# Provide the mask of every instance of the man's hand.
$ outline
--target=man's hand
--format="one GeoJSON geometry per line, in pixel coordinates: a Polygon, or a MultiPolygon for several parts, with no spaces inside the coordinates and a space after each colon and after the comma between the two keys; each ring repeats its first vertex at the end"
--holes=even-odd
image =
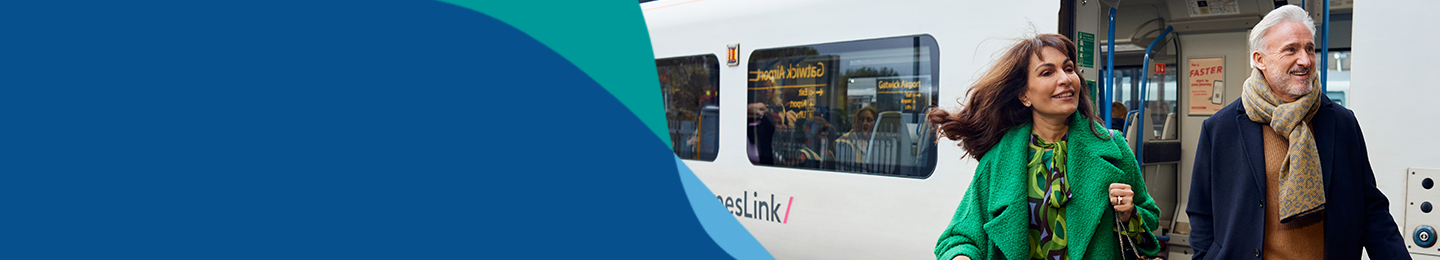
{"type": "Polygon", "coordinates": [[[763,103],[752,103],[747,106],[748,117],[752,119],[757,119],[763,116],[763,114],[767,112],[767,109],[763,103]]]}

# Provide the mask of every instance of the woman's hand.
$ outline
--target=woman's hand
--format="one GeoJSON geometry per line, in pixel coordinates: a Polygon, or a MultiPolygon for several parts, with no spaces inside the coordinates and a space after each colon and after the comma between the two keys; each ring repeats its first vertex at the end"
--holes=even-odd
{"type": "Polygon", "coordinates": [[[1120,183],[1112,183],[1109,187],[1109,191],[1110,201],[1122,221],[1129,221],[1130,217],[1133,215],[1135,207],[1134,202],[1134,193],[1131,189],[1131,185],[1120,183]]]}

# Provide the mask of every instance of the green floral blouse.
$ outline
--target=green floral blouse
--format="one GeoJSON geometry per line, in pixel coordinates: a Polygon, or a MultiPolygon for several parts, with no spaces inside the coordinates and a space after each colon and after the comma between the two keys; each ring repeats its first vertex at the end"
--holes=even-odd
{"type": "MultiPolygon", "coordinates": [[[[1027,162],[1027,193],[1030,210],[1029,237],[1031,259],[1063,260],[1068,259],[1065,205],[1072,196],[1069,183],[1066,179],[1066,166],[1065,159],[1068,135],[1053,143],[1046,142],[1032,133],[1028,145],[1032,153],[1027,162]]],[[[1143,223],[1140,217],[1132,217],[1124,230],[1143,232],[1143,223]]],[[[1143,239],[1141,233],[1117,230],[1114,232],[1120,232],[1139,241],[1143,239]]]]}

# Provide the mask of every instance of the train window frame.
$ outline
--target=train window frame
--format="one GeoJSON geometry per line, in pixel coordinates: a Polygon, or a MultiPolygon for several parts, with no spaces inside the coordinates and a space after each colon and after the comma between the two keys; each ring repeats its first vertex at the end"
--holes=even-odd
{"type": "Polygon", "coordinates": [[[936,171],[938,145],[933,127],[925,121],[925,114],[938,103],[940,80],[940,50],[935,38],[928,34],[909,35],[758,49],[752,51],[747,61],[747,161],[754,166],[787,168],[908,178],[927,179],[936,171]],[[772,139],[770,164],[763,163],[760,135],[751,133],[767,131],[760,126],[766,117],[777,122],[772,139]],[[864,117],[875,116],[871,129],[852,136],[856,119],[866,107],[874,108],[864,117]],[[764,113],[757,113],[753,107],[765,107],[764,113]],[[886,64],[909,64],[900,66],[886,66],[886,64]],[[775,141],[786,137],[792,141],[775,141]],[[863,105],[853,108],[858,100],[863,105]],[[859,56],[850,59],[844,55],[859,56]],[[823,63],[830,62],[828,69],[823,63]]]}
{"type": "Polygon", "coordinates": [[[713,162],[719,153],[720,133],[719,121],[721,110],[719,106],[720,74],[720,66],[718,55],[706,54],[657,58],[656,65],[662,99],[664,104],[667,127],[671,140],[671,150],[682,160],[704,161],[713,162]],[[710,90],[685,88],[695,88],[694,77],[707,77],[705,76],[691,76],[696,71],[683,71],[686,69],[666,70],[667,66],[678,68],[682,66],[700,66],[694,70],[704,70],[709,73],[707,81],[710,90]],[[695,100],[695,111],[689,111],[694,120],[688,121],[678,118],[681,114],[686,113],[685,109],[677,109],[678,104],[690,103],[695,100]],[[670,83],[687,81],[679,86],[670,83]],[[689,96],[674,96],[680,93],[688,94],[689,96]]]}

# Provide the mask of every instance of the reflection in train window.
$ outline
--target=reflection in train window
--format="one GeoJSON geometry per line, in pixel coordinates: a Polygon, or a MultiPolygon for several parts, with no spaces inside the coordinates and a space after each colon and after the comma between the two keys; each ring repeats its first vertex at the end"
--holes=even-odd
{"type": "Polygon", "coordinates": [[[665,106],[666,117],[673,150],[680,159],[712,161],[716,158],[718,133],[719,104],[718,81],[719,67],[717,55],[704,55],[657,59],[656,64],[665,106]]]}
{"type": "Polygon", "coordinates": [[[784,167],[924,178],[929,177],[935,166],[935,131],[926,123],[924,116],[936,101],[938,89],[938,50],[934,39],[928,35],[900,37],[755,50],[748,62],[747,154],[753,164],[784,167]]]}

